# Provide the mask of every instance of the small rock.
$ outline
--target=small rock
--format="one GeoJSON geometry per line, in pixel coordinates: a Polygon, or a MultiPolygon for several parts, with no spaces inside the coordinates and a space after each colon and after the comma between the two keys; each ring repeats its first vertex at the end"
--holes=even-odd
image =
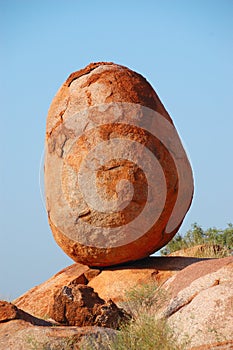
{"type": "Polygon", "coordinates": [[[0,301],[0,323],[18,319],[20,319],[30,323],[34,325],[43,326],[48,326],[53,324],[51,323],[33,316],[28,313],[23,311],[24,310],[19,309],[13,304],[9,302],[5,301],[0,301]]]}
{"type": "Polygon", "coordinates": [[[12,320],[18,318],[18,310],[16,306],[11,303],[10,303],[6,301],[0,301],[0,322],[12,320]]]}
{"type": "Polygon", "coordinates": [[[113,328],[114,329],[118,329],[121,324],[130,320],[131,316],[123,309],[118,307],[117,306],[111,299],[102,305],[98,308],[98,313],[95,319],[95,325],[103,327],[113,328]]]}
{"type": "Polygon", "coordinates": [[[85,285],[81,285],[69,286],[71,287],[64,286],[54,297],[54,302],[49,313],[53,319],[61,324],[72,326],[99,326],[117,329],[122,322],[130,319],[130,317],[124,310],[117,307],[111,300],[105,303],[92,288],[85,285]]]}

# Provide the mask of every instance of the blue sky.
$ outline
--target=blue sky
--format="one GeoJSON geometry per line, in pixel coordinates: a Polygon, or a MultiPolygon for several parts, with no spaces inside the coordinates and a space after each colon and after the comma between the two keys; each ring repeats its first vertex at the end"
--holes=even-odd
{"type": "Polygon", "coordinates": [[[115,1],[49,0],[32,1],[0,0],[0,41],[1,49],[0,82],[1,103],[0,174],[0,297],[12,299],[45,280],[72,262],[54,242],[47,221],[47,216],[40,196],[39,173],[41,155],[43,151],[46,117],[49,106],[57,90],[70,73],[81,68],[94,61],[111,61],[125,65],[145,76],[155,89],[172,117],[192,162],[195,181],[195,194],[192,206],[179,232],[185,233],[195,221],[205,228],[212,227],[225,228],[229,222],[233,222],[233,190],[232,179],[233,169],[232,152],[233,118],[231,108],[233,97],[233,2],[229,0],[195,0],[185,1],[177,0],[115,1]]]}

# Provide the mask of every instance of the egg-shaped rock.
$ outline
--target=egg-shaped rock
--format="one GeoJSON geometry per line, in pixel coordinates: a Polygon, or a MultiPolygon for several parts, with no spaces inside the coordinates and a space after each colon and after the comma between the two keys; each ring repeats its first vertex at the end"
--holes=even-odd
{"type": "Polygon", "coordinates": [[[193,180],[191,166],[174,125],[169,115],[153,89],[143,76],[125,67],[112,63],[99,62],[91,64],[85,68],[72,74],[61,87],[53,100],[47,117],[45,151],[45,194],[49,223],[57,244],[75,261],[92,266],[109,266],[143,258],[158,250],[169,242],[178,230],[191,203],[193,194],[193,180]]]}

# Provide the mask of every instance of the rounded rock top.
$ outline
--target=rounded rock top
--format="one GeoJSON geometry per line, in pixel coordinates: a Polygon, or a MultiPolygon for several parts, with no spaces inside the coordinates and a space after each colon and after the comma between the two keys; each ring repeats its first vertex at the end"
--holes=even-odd
{"type": "Polygon", "coordinates": [[[190,164],[177,132],[170,117],[156,93],[144,77],[126,67],[112,63],[100,62],[90,64],[85,68],[71,74],[61,87],[53,100],[48,113],[46,129],[45,154],[45,190],[48,219],[55,240],[65,253],[75,261],[91,266],[110,266],[144,258],[158,250],[169,242],[178,230],[191,204],[193,193],[193,178],[190,164]]]}

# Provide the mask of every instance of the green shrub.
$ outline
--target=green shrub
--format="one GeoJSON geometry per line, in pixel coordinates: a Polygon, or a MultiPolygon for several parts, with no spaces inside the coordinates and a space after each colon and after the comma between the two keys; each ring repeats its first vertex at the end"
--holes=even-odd
{"type": "Polygon", "coordinates": [[[179,250],[188,248],[199,245],[206,245],[206,248],[196,254],[201,257],[223,257],[231,255],[233,247],[233,225],[230,223],[227,228],[223,230],[215,228],[208,228],[207,230],[203,230],[197,223],[194,223],[184,236],[179,233],[167,244],[165,248],[161,249],[161,255],[167,255],[174,252],[179,250]]]}

